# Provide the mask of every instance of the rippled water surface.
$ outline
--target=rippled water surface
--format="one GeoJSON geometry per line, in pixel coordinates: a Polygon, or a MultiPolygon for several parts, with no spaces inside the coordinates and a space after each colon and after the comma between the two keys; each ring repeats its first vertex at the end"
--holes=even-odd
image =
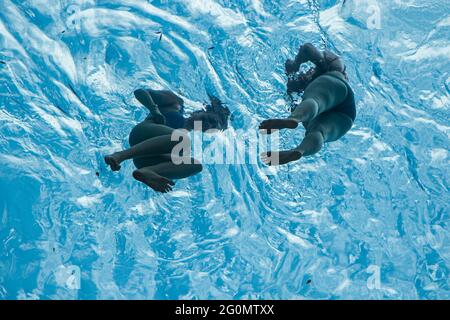
{"type": "MultiPolygon", "coordinates": [[[[247,299],[450,298],[449,187],[450,2],[446,1],[292,0],[154,0],[58,0],[0,0],[0,285],[0,298],[19,299],[104,298],[137,299],[247,299]],[[178,182],[174,193],[159,196],[131,179],[132,163],[125,164],[120,174],[110,173],[102,162],[103,155],[126,145],[129,130],[146,116],[146,110],[135,101],[132,92],[138,87],[171,88],[186,98],[188,111],[200,108],[210,90],[227,102],[234,115],[231,130],[251,130],[264,118],[286,115],[284,62],[305,41],[334,50],[343,56],[357,99],[358,116],[353,130],[340,141],[327,146],[316,156],[282,168],[276,175],[267,176],[260,165],[207,165],[200,175],[178,182]]],[[[294,135],[282,134],[283,147],[293,146],[304,135],[300,128],[294,135]]]]}

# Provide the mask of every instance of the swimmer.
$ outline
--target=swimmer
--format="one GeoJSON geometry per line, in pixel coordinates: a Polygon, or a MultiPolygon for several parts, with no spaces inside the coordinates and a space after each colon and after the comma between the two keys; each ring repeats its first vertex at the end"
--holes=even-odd
{"type": "Polygon", "coordinates": [[[291,94],[295,92],[303,94],[301,103],[295,106],[290,116],[284,119],[271,119],[263,121],[259,126],[259,130],[266,130],[269,135],[273,130],[286,129],[295,129],[301,122],[306,130],[305,137],[299,146],[293,149],[285,151],[270,151],[262,154],[262,161],[268,165],[282,165],[315,154],[320,151],[324,143],[336,141],[342,137],[352,128],[356,115],[356,110],[354,94],[349,84],[345,66],[341,58],[328,50],[320,51],[309,43],[301,46],[297,55],[294,60],[287,60],[285,66],[286,72],[289,78],[287,85],[287,93],[291,94]],[[307,72],[303,72],[295,76],[302,64],[309,61],[316,65],[307,72]],[[279,159],[276,164],[273,159],[279,159]]]}
{"type": "MultiPolygon", "coordinates": [[[[137,169],[133,173],[133,177],[156,191],[164,193],[171,191],[174,184],[174,179],[183,179],[202,172],[202,164],[194,158],[181,164],[173,164],[171,154],[172,148],[181,141],[171,141],[171,134],[177,129],[185,129],[189,131],[194,130],[194,122],[200,122],[202,132],[210,129],[227,130],[230,113],[228,108],[223,106],[222,102],[214,96],[210,96],[210,104],[203,110],[193,112],[188,118],[184,118],[184,101],[171,91],[159,90],[139,89],[134,92],[135,98],[151,112],[145,120],[134,127],[129,136],[130,149],[119,151],[105,157],[105,162],[114,171],[120,170],[123,161],[132,159],[137,169]]],[[[183,134],[181,138],[188,142],[190,138],[183,134]]]]}

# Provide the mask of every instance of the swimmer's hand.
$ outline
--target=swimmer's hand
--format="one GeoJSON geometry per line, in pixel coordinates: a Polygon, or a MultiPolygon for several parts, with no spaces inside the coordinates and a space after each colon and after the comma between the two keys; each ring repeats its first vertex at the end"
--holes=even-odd
{"type": "Polygon", "coordinates": [[[288,75],[292,74],[298,71],[299,69],[299,65],[294,60],[288,59],[285,64],[285,70],[288,75]]]}
{"type": "Polygon", "coordinates": [[[164,125],[166,124],[166,119],[164,115],[158,110],[154,110],[152,113],[152,119],[154,123],[164,125]]]}

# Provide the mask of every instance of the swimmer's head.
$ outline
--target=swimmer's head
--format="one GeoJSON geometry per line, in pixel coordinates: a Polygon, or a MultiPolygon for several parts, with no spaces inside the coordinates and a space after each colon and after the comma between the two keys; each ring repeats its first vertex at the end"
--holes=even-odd
{"type": "Polygon", "coordinates": [[[316,70],[311,68],[308,72],[299,74],[297,77],[289,79],[287,85],[287,92],[290,93],[300,93],[304,92],[307,87],[315,78],[316,70]]]}
{"type": "Polygon", "coordinates": [[[209,95],[210,101],[210,104],[206,106],[204,110],[196,111],[192,113],[190,117],[186,121],[186,129],[193,130],[197,128],[197,125],[204,132],[208,130],[215,129],[222,131],[228,129],[228,121],[231,114],[229,109],[223,105],[223,104],[217,97],[209,95]]]}

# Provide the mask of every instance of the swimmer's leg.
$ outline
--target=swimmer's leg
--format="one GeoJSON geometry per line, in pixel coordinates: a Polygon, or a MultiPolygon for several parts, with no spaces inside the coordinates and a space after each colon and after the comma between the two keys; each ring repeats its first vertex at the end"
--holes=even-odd
{"type": "Polygon", "coordinates": [[[300,122],[306,122],[310,121],[322,113],[331,109],[344,101],[347,95],[348,90],[344,82],[332,76],[327,75],[323,75],[314,80],[306,89],[303,98],[302,102],[298,105],[287,119],[270,119],[262,122],[259,129],[268,130],[268,134],[273,130],[283,129],[287,128],[292,129],[296,128],[300,122]]]}
{"type": "Polygon", "coordinates": [[[345,114],[338,112],[328,112],[320,115],[309,123],[305,137],[300,145],[296,148],[291,150],[276,152],[269,152],[262,155],[262,161],[269,165],[281,165],[298,160],[303,157],[314,155],[322,149],[324,143],[338,140],[348,132],[353,125],[353,121],[345,114]]]}
{"type": "MultiPolygon", "coordinates": [[[[136,158],[153,156],[158,155],[166,154],[170,154],[175,146],[181,142],[180,140],[176,141],[172,141],[172,135],[163,135],[148,139],[134,145],[130,148],[122,151],[116,152],[112,154],[105,157],[105,162],[110,166],[113,171],[117,171],[120,170],[120,165],[123,161],[136,158]]],[[[190,145],[189,138],[188,136],[182,135],[181,140],[190,145]]]]}
{"type": "Polygon", "coordinates": [[[339,112],[329,112],[320,115],[315,119],[309,123],[304,140],[302,142],[295,150],[301,153],[303,157],[314,155],[322,149],[324,143],[336,141],[346,134],[351,129],[353,122],[349,116],[339,112]]]}
{"type": "Polygon", "coordinates": [[[159,106],[183,105],[184,103],[183,99],[181,98],[173,92],[168,90],[157,90],[147,89],[146,91],[150,94],[155,103],[159,106]]]}
{"type": "Polygon", "coordinates": [[[145,106],[150,104],[151,105],[155,104],[160,107],[176,105],[183,105],[184,101],[174,93],[172,91],[164,90],[140,89],[134,91],[134,94],[137,100],[145,106]]]}
{"type": "Polygon", "coordinates": [[[197,174],[202,171],[202,165],[195,159],[191,158],[190,163],[175,164],[171,161],[164,162],[151,166],[141,168],[133,172],[133,177],[137,180],[144,183],[156,191],[163,192],[167,192],[172,190],[172,186],[175,184],[172,179],[183,179],[197,174]]]}

